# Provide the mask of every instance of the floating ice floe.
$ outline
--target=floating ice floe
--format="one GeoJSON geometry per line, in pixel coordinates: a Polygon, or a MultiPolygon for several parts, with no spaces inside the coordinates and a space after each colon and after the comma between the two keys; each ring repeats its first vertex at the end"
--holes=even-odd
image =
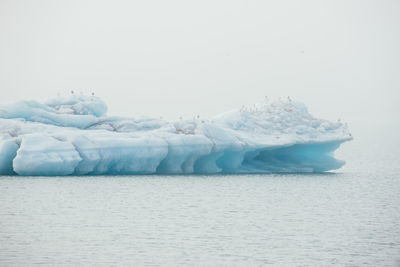
{"type": "Polygon", "coordinates": [[[340,122],[331,122],[311,117],[304,104],[289,100],[285,101],[268,102],[227,112],[208,120],[201,120],[197,117],[192,119],[169,122],[159,119],[145,117],[129,118],[106,116],[107,107],[101,99],[94,96],[72,95],[68,97],[58,97],[42,103],[34,101],[25,101],[0,105],[0,175],[83,175],[128,174],[252,173],[291,172],[323,172],[340,168],[345,163],[334,158],[333,152],[344,142],[352,139],[346,125],[340,122]]]}

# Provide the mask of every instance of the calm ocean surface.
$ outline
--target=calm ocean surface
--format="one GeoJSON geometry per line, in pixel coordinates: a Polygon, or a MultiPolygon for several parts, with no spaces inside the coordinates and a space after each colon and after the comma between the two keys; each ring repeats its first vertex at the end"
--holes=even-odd
{"type": "Polygon", "coordinates": [[[338,157],[347,159],[349,165],[335,173],[325,174],[216,175],[212,176],[119,176],[85,177],[0,177],[0,266],[29,266],[36,265],[59,266],[260,266],[268,265],[289,266],[400,266],[400,166],[397,153],[377,150],[367,155],[354,152],[338,157]]]}

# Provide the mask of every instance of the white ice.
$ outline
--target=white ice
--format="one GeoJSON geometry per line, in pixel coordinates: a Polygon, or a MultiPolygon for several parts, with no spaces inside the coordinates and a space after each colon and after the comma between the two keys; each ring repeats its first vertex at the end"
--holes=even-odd
{"type": "Polygon", "coordinates": [[[340,122],[331,122],[315,118],[309,114],[304,104],[289,100],[268,102],[227,112],[208,120],[193,119],[171,122],[145,117],[127,118],[106,116],[107,106],[99,97],[80,95],[54,98],[42,103],[34,101],[25,101],[0,105],[0,174],[37,175],[89,175],[112,174],[140,174],[169,173],[173,174],[192,173],[258,173],[281,172],[322,172],[340,168],[345,163],[334,158],[333,153],[343,142],[353,139],[346,125],[340,122]]]}

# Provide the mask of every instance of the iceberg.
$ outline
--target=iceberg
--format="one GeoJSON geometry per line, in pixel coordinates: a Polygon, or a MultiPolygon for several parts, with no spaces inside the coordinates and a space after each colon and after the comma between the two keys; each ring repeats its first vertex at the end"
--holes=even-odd
{"type": "Polygon", "coordinates": [[[304,104],[290,100],[267,101],[250,107],[244,107],[221,114],[211,119],[204,120],[198,117],[170,122],[159,119],[142,116],[129,118],[113,116],[107,116],[107,106],[99,97],[73,94],[66,97],[57,97],[41,103],[34,101],[23,101],[7,104],[0,104],[0,175],[38,175],[43,176],[76,175],[158,174],[205,174],[230,173],[318,172],[323,172],[340,168],[345,162],[334,158],[334,152],[344,142],[353,139],[346,124],[313,118],[304,104]]]}

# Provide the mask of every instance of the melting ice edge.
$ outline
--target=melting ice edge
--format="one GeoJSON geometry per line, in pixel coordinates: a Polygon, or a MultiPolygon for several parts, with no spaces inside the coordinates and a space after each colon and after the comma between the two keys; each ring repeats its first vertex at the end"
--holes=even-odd
{"type": "Polygon", "coordinates": [[[309,113],[305,105],[291,100],[267,102],[227,112],[206,121],[196,116],[192,119],[169,122],[160,119],[145,117],[128,118],[111,116],[106,116],[107,106],[100,98],[94,96],[72,95],[67,97],[58,97],[42,103],[34,101],[23,101],[0,105],[0,175],[79,175],[128,174],[255,173],[288,172],[323,172],[340,168],[345,162],[334,158],[333,152],[344,142],[352,139],[346,124],[314,118],[309,113]]]}

